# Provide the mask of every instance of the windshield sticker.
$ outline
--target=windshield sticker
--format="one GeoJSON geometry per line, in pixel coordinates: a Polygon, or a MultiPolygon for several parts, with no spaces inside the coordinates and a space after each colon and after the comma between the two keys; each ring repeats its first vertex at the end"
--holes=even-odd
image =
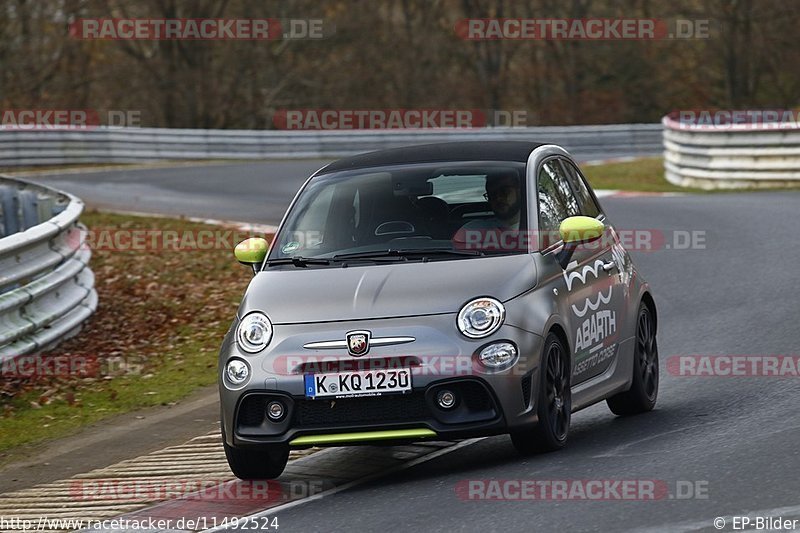
{"type": "Polygon", "coordinates": [[[286,243],[281,249],[282,253],[287,254],[291,253],[299,249],[300,247],[300,243],[295,241],[293,241],[286,243]]]}

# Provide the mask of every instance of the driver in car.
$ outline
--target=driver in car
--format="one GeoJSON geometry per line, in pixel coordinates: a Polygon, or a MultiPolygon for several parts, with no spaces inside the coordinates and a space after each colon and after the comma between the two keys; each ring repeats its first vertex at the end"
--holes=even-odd
{"type": "Polygon", "coordinates": [[[507,173],[505,174],[494,174],[487,176],[484,197],[493,211],[495,216],[488,219],[475,220],[467,223],[461,228],[466,230],[475,229],[491,229],[518,230],[520,222],[520,211],[521,203],[518,177],[514,174],[507,173]]]}
{"type": "MultiPolygon", "coordinates": [[[[458,247],[462,247],[466,244],[468,248],[486,248],[497,249],[501,243],[510,241],[501,238],[503,233],[512,233],[516,235],[520,228],[521,206],[521,194],[518,175],[508,172],[487,175],[484,196],[495,215],[489,218],[470,221],[460,228],[454,237],[454,241],[458,247]]],[[[509,242],[516,242],[515,238],[509,242]]]]}

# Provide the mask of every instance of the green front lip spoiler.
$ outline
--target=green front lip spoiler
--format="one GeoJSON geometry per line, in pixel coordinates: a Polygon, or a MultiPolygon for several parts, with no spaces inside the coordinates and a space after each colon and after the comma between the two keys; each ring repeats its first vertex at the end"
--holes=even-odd
{"type": "Polygon", "coordinates": [[[437,437],[436,433],[429,429],[406,429],[402,430],[390,430],[363,432],[330,434],[318,435],[309,435],[296,438],[288,443],[292,446],[302,446],[328,444],[341,444],[376,441],[387,440],[399,440],[437,437]]]}

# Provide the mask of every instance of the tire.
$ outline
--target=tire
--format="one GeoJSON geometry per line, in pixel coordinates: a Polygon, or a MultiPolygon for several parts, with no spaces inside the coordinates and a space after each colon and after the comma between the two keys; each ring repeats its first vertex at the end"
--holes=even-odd
{"type": "Polygon", "coordinates": [[[233,448],[223,441],[223,445],[228,464],[235,477],[244,480],[276,479],[283,471],[288,461],[290,447],[281,445],[267,445],[253,449],[233,448]]]}
{"type": "Polygon", "coordinates": [[[567,441],[571,417],[571,368],[569,352],[557,335],[551,332],[545,340],[539,375],[539,384],[537,396],[537,405],[538,423],[532,428],[511,433],[512,443],[519,453],[525,455],[555,451],[564,447],[567,441]]]}
{"type": "Polygon", "coordinates": [[[652,313],[646,304],[641,303],[638,312],[637,321],[632,384],[629,390],[615,395],[607,399],[608,408],[617,416],[629,416],[651,411],[657,402],[659,379],[659,366],[655,324],[652,313]]]}

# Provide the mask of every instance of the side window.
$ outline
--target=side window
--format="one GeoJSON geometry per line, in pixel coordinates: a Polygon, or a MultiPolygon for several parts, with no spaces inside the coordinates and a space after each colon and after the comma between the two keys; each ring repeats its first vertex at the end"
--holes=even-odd
{"type": "Polygon", "coordinates": [[[561,166],[556,159],[551,159],[543,164],[540,170],[537,182],[540,240],[541,249],[546,248],[560,240],[558,232],[560,224],[566,218],[580,214],[579,204],[570,188],[568,180],[561,166]]]}
{"type": "Polygon", "coordinates": [[[598,205],[592,196],[584,179],[577,168],[570,162],[562,159],[562,163],[566,171],[567,175],[571,185],[577,196],[581,212],[586,216],[595,218],[600,215],[601,211],[598,205]]]}

